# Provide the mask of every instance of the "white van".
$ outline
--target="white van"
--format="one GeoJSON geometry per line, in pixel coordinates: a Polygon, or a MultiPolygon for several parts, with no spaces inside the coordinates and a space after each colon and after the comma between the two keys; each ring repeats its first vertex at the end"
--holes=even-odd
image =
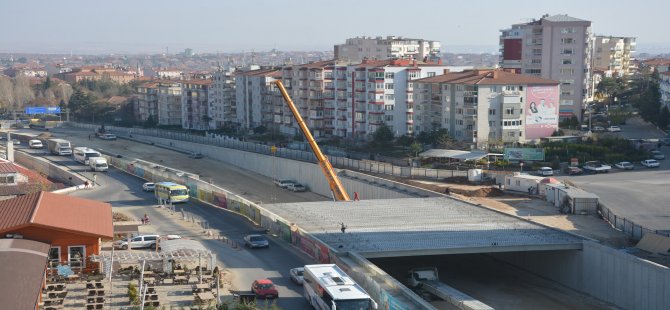
{"type": "Polygon", "coordinates": [[[43,148],[43,145],[41,140],[29,140],[29,147],[32,149],[39,149],[43,148]]]}
{"type": "Polygon", "coordinates": [[[91,171],[99,171],[103,172],[108,170],[108,164],[106,158],[102,157],[92,157],[88,159],[90,168],[91,168],[91,171]]]}

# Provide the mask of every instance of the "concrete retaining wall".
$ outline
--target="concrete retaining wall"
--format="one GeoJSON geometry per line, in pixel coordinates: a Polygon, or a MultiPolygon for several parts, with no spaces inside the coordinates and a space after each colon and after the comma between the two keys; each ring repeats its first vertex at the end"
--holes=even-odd
{"type": "Polygon", "coordinates": [[[27,168],[38,172],[62,183],[68,186],[75,185],[83,185],[86,179],[82,176],[72,172],[66,167],[60,166],[42,158],[30,156],[30,155],[23,152],[15,151],[14,154],[15,162],[27,168]],[[71,182],[73,184],[70,184],[70,177],[72,177],[71,182]]]}
{"type": "Polygon", "coordinates": [[[621,251],[607,247],[591,241],[584,241],[584,247],[582,251],[559,251],[496,253],[491,255],[518,267],[572,288],[625,309],[661,310],[670,308],[670,269],[666,267],[647,261],[621,251]]]}

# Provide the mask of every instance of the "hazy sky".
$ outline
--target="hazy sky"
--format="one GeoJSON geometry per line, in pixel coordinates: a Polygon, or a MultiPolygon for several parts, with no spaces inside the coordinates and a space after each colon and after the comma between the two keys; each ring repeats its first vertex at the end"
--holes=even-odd
{"type": "Polygon", "coordinates": [[[633,1],[607,0],[568,0],[556,1],[506,0],[453,1],[391,0],[380,1],[358,0],[320,1],[316,0],[253,1],[199,0],[114,0],[106,1],[84,0],[3,0],[0,6],[0,52],[100,53],[125,52],[160,53],[168,46],[172,54],[190,46],[196,52],[215,52],[264,51],[274,48],[282,50],[330,50],[334,44],[343,43],[346,38],[358,36],[396,35],[429,39],[442,41],[443,51],[462,51],[473,45],[480,51],[495,52],[498,41],[499,30],[535,18],[540,18],[542,14],[565,14],[592,21],[593,33],[637,37],[638,51],[655,46],[670,47],[670,35],[664,27],[670,7],[670,0],[633,1]]]}

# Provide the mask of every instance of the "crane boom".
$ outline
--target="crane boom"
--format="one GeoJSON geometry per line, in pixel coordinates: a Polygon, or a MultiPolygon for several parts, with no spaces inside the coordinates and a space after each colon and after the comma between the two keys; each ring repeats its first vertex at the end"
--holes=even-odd
{"type": "Polygon", "coordinates": [[[321,151],[296,107],[288,94],[280,79],[274,82],[277,86],[287,104],[294,116],[302,132],[306,138],[312,150],[315,155],[324,174],[329,184],[335,200],[342,201],[350,201],[350,198],[340,181],[328,159],[321,151]]]}

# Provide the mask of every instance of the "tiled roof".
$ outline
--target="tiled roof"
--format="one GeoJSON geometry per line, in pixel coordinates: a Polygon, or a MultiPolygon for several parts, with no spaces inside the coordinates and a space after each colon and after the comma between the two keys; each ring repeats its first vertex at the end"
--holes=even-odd
{"type": "Polygon", "coordinates": [[[3,309],[34,309],[38,302],[41,294],[42,283],[47,261],[47,256],[50,248],[49,244],[30,240],[20,239],[0,239],[0,273],[3,275],[0,278],[0,285],[3,289],[0,292],[0,297],[3,309]]]}
{"type": "Polygon", "coordinates": [[[516,74],[511,72],[496,70],[468,70],[468,71],[453,73],[448,73],[443,75],[416,80],[417,82],[434,83],[472,84],[483,85],[559,85],[558,81],[546,79],[529,75],[516,74]]]}
{"type": "Polygon", "coordinates": [[[670,65],[670,59],[656,58],[652,59],[648,59],[650,60],[641,61],[646,65],[650,66],[665,65],[670,65]]]}
{"type": "Polygon", "coordinates": [[[29,226],[36,226],[58,230],[67,231],[104,238],[111,238],[113,234],[111,204],[86,199],[46,192],[39,192],[5,200],[0,202],[0,233],[4,233],[20,227],[29,226]]]}
{"type": "Polygon", "coordinates": [[[206,79],[196,79],[192,80],[188,80],[178,81],[181,83],[186,84],[205,85],[210,85],[214,82],[212,80],[206,79]]]}
{"type": "Polygon", "coordinates": [[[0,173],[17,173],[18,171],[14,164],[10,162],[3,162],[1,163],[0,164],[0,173]]]}
{"type": "Polygon", "coordinates": [[[235,74],[241,76],[272,76],[271,74],[278,71],[277,69],[258,69],[260,70],[242,71],[236,71],[235,74]]]}

